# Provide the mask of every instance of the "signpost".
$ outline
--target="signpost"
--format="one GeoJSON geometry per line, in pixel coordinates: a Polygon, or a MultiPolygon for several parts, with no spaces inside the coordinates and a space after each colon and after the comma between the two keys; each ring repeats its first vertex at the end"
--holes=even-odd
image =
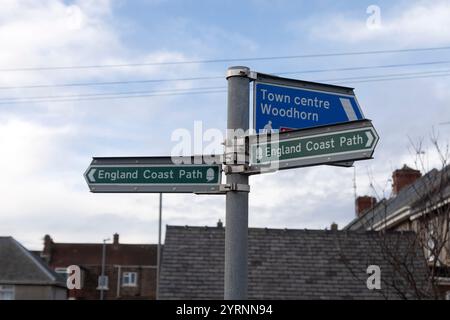
{"type": "Polygon", "coordinates": [[[317,83],[284,78],[258,73],[254,85],[254,128],[257,133],[275,130],[279,132],[335,124],[364,119],[364,117],[352,88],[317,83]]]}
{"type": "Polygon", "coordinates": [[[374,128],[369,120],[363,120],[330,126],[279,133],[279,139],[275,141],[260,141],[259,136],[254,136],[250,137],[249,145],[250,161],[250,171],[256,172],[275,163],[277,169],[286,169],[339,162],[368,159],[371,158],[379,138],[374,128]]]}
{"type": "MultiPolygon", "coordinates": [[[[228,107],[227,128],[236,134],[231,140],[227,135],[224,155],[187,157],[178,158],[176,162],[170,157],[130,157],[94,158],[84,175],[91,192],[98,193],[171,193],[226,194],[224,299],[247,299],[248,275],[248,211],[249,175],[270,171],[325,164],[340,166],[351,166],[355,160],[371,159],[379,138],[370,120],[365,120],[352,88],[289,79],[253,72],[246,67],[230,67],[227,72],[228,88],[228,107]],[[248,136],[250,84],[254,80],[254,128],[259,135],[248,136]],[[226,184],[221,184],[222,161],[227,178],[226,184]]],[[[160,197],[160,220],[161,216],[161,201],[160,197]]]]}
{"type": "MultiPolygon", "coordinates": [[[[249,176],[243,172],[234,172],[231,169],[231,173],[227,175],[227,184],[239,186],[233,191],[227,192],[226,197],[225,248],[224,296],[225,300],[247,299],[248,275],[248,214],[249,206],[248,201],[249,195],[245,188],[249,186],[249,176]]],[[[229,68],[227,73],[228,89],[228,102],[227,129],[232,130],[240,130],[243,134],[249,127],[249,76],[250,70],[246,67],[240,67],[238,66],[229,68]]],[[[229,168],[239,168],[239,163],[232,163],[229,168]]]]}
{"type": "Polygon", "coordinates": [[[213,192],[218,191],[221,183],[222,168],[221,164],[173,164],[171,157],[117,157],[113,158],[93,158],[92,162],[85,174],[85,178],[91,191],[95,193],[112,193],[116,192],[127,193],[178,193],[213,192]]]}

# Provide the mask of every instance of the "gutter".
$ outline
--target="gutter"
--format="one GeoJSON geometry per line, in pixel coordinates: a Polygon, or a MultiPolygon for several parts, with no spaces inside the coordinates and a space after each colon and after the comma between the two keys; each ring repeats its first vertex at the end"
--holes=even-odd
{"type": "Polygon", "coordinates": [[[409,206],[404,206],[394,212],[386,218],[380,221],[373,225],[371,229],[377,231],[379,231],[386,228],[391,226],[396,223],[401,221],[408,217],[411,213],[411,207],[409,206]]]}
{"type": "Polygon", "coordinates": [[[411,221],[415,220],[420,217],[445,205],[449,203],[450,203],[450,199],[448,198],[445,200],[441,201],[438,203],[429,208],[424,209],[413,215],[410,218],[411,221]]]}

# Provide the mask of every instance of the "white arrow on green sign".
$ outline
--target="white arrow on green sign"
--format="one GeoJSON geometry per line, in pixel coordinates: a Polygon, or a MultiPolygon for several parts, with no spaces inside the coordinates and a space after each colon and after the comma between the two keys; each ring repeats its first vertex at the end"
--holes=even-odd
{"type": "Polygon", "coordinates": [[[250,157],[250,172],[255,171],[271,166],[277,169],[284,169],[322,164],[369,159],[371,158],[379,137],[371,123],[370,120],[362,120],[331,126],[314,128],[310,129],[298,130],[279,134],[279,139],[275,141],[262,141],[261,136],[254,136],[250,137],[249,147],[250,157]]]}
{"type": "Polygon", "coordinates": [[[113,192],[134,192],[157,193],[161,192],[178,193],[211,192],[219,190],[222,172],[221,164],[213,164],[189,162],[182,164],[174,164],[170,157],[137,157],[123,158],[119,157],[117,158],[94,158],[91,164],[85,173],[85,178],[92,192],[106,193],[113,192]]]}

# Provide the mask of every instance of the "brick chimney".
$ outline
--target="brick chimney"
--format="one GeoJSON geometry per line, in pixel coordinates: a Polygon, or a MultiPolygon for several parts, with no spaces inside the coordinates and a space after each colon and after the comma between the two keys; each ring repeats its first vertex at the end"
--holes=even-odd
{"type": "Polygon", "coordinates": [[[41,256],[48,264],[50,262],[51,258],[53,243],[54,243],[50,235],[49,236],[48,234],[44,236],[44,247],[41,256]]]}
{"type": "Polygon", "coordinates": [[[113,245],[118,245],[119,243],[119,235],[120,234],[116,233],[113,235],[113,245]]]}
{"type": "Polygon", "coordinates": [[[338,224],[337,224],[334,222],[333,222],[330,227],[331,231],[338,231],[338,224]]]}
{"type": "Polygon", "coordinates": [[[376,198],[369,196],[358,196],[355,202],[355,209],[357,217],[359,217],[363,214],[362,213],[369,209],[374,207],[377,201],[376,198]]]}
{"type": "Polygon", "coordinates": [[[394,171],[392,175],[393,181],[392,187],[393,195],[397,195],[401,190],[410,185],[414,183],[417,179],[421,177],[421,175],[420,171],[413,169],[409,167],[405,164],[401,169],[398,169],[394,171]]]}

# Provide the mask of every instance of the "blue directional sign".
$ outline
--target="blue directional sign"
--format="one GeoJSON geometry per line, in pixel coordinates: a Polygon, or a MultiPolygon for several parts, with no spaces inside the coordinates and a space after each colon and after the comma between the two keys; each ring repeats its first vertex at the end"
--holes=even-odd
{"type": "Polygon", "coordinates": [[[343,87],[335,87],[341,90],[333,90],[335,86],[318,84],[315,86],[311,83],[298,81],[301,86],[296,86],[294,80],[290,80],[287,85],[282,83],[261,82],[257,80],[254,87],[254,127],[257,133],[271,131],[286,131],[335,124],[364,119],[364,116],[360,108],[352,89],[343,87]]]}

